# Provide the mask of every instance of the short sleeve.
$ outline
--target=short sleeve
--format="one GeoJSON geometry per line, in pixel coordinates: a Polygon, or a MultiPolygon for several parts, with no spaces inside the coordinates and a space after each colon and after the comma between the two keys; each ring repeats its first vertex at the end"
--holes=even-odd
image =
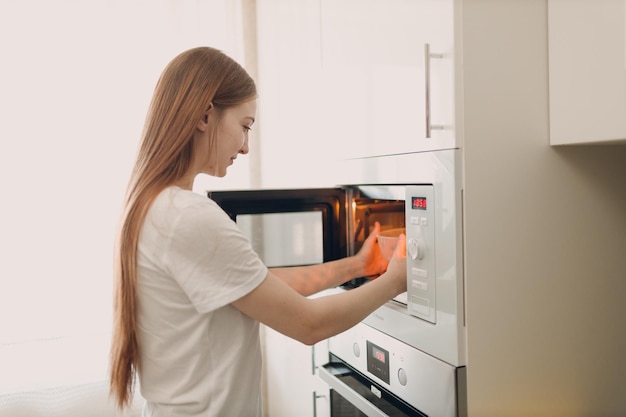
{"type": "Polygon", "coordinates": [[[252,248],[248,239],[220,207],[210,199],[198,196],[199,200],[180,211],[172,226],[169,245],[164,254],[164,264],[173,278],[177,281],[197,311],[203,313],[215,310],[232,302],[247,294],[259,285],[267,275],[268,270],[252,248]]]}

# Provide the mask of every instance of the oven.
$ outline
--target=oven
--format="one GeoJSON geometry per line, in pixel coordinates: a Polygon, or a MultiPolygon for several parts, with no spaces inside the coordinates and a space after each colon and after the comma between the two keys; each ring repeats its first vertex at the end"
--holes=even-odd
{"type": "Polygon", "coordinates": [[[466,415],[465,406],[466,402],[465,367],[456,367],[432,357],[365,324],[360,324],[331,340],[329,362],[318,369],[319,377],[327,383],[330,389],[330,415],[334,417],[373,416],[379,417],[412,416],[453,416],[466,415]]]}
{"type": "MultiPolygon", "coordinates": [[[[331,416],[431,416],[456,417],[466,415],[466,376],[464,282],[463,273],[461,156],[459,149],[357,159],[345,161],[337,187],[313,189],[225,191],[209,193],[251,239],[253,246],[269,267],[305,265],[337,259],[357,253],[376,221],[382,225],[381,231],[404,227],[407,239],[407,292],[386,303],[353,328],[326,341],[328,356],[314,368],[315,377],[321,381],[327,392],[320,394],[318,387],[314,396],[327,398],[331,416]]],[[[348,291],[369,281],[359,277],[332,291],[348,291]]]]}

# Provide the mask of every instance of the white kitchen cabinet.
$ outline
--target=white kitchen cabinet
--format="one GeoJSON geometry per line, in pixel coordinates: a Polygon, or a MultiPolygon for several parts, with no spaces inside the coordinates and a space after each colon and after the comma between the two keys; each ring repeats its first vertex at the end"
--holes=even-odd
{"type": "Polygon", "coordinates": [[[316,374],[315,367],[326,363],[328,358],[328,350],[326,341],[321,342],[312,347],[303,344],[281,334],[268,327],[264,327],[264,362],[265,406],[267,417],[329,417],[330,409],[328,387],[316,374]]]}
{"type": "Polygon", "coordinates": [[[332,173],[331,169],[320,170],[319,166],[328,166],[324,163],[337,155],[331,151],[333,135],[325,129],[326,125],[322,119],[320,75],[320,33],[319,0],[260,0],[256,3],[257,15],[258,81],[259,96],[258,123],[255,128],[260,131],[261,187],[314,187],[335,185],[328,179],[332,173]]]}
{"type": "Polygon", "coordinates": [[[626,0],[596,0],[592,1],[548,0],[549,69],[550,117],[550,141],[552,145],[596,143],[626,143],[626,0]]]}
{"type": "Polygon", "coordinates": [[[355,157],[403,153],[423,150],[457,148],[454,121],[454,37],[453,0],[421,0],[417,1],[399,0],[320,0],[322,87],[323,91],[321,106],[324,111],[324,121],[338,140],[334,147],[345,157],[355,157]]]}
{"type": "Polygon", "coordinates": [[[274,154],[290,155],[278,164],[262,164],[262,186],[290,186],[289,181],[296,178],[299,186],[329,185],[336,176],[330,169],[319,170],[320,164],[337,162],[347,158],[459,147],[461,141],[455,121],[461,120],[455,111],[454,4],[454,0],[300,0],[296,2],[284,0],[258,0],[257,7],[260,106],[259,114],[262,160],[271,160],[274,154]],[[303,174],[314,172],[313,179],[303,174]],[[294,176],[285,176],[284,172],[293,172],[294,176]]]}

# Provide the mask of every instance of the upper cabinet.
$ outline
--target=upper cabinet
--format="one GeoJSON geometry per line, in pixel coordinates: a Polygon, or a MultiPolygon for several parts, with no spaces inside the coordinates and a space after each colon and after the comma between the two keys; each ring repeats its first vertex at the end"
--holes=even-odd
{"type": "Polygon", "coordinates": [[[334,148],[345,157],[356,157],[391,154],[457,147],[454,122],[454,25],[452,0],[424,0],[418,1],[396,0],[320,0],[322,102],[324,122],[331,130],[327,133],[335,138],[334,148]]]}
{"type": "Polygon", "coordinates": [[[258,121],[253,128],[259,141],[257,148],[260,155],[259,175],[256,179],[257,185],[265,188],[286,187],[317,187],[330,186],[325,178],[331,170],[320,170],[319,165],[324,163],[330,139],[320,122],[321,112],[319,108],[320,94],[320,29],[319,0],[258,0],[256,4],[257,18],[257,48],[258,64],[257,83],[259,95],[258,121]]]}
{"type": "Polygon", "coordinates": [[[260,99],[259,103],[259,126],[264,161],[272,159],[273,155],[291,155],[279,164],[266,164],[263,168],[263,186],[283,185],[291,179],[302,182],[306,172],[318,173],[304,185],[325,185],[319,171],[334,173],[331,169],[319,170],[319,165],[351,158],[431,150],[456,148],[460,146],[458,123],[459,116],[455,114],[454,0],[260,0],[256,2],[257,12],[260,99]],[[297,172],[299,175],[285,176],[284,172],[297,172]]]}
{"type": "Polygon", "coordinates": [[[596,0],[592,1],[548,0],[550,127],[550,141],[552,145],[603,143],[626,143],[626,0],[596,0]]]}

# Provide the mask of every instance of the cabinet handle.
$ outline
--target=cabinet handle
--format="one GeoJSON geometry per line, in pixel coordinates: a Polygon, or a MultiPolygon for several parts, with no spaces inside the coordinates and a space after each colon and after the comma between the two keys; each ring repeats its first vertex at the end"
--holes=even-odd
{"type": "Polygon", "coordinates": [[[317,394],[316,391],[313,391],[313,417],[317,417],[317,400],[321,398],[325,398],[326,396],[327,395],[317,394]]]}
{"type": "Polygon", "coordinates": [[[311,369],[312,375],[315,375],[316,364],[315,355],[315,345],[314,343],[311,347],[311,369]]]}
{"type": "Polygon", "coordinates": [[[440,130],[444,129],[444,125],[431,125],[430,92],[430,60],[434,58],[438,58],[439,59],[443,58],[443,54],[430,53],[430,44],[426,43],[424,46],[424,54],[425,76],[425,122],[426,138],[430,138],[431,132],[433,130],[440,130]]]}

